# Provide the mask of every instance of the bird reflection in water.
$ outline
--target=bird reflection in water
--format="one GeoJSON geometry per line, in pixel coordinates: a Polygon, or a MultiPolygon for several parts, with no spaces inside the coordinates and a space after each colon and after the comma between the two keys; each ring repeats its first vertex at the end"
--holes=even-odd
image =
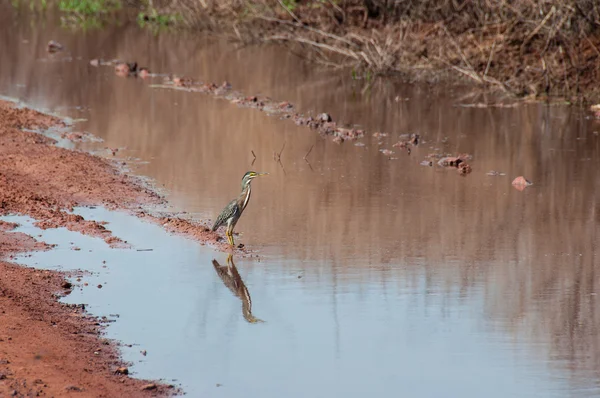
{"type": "Polygon", "coordinates": [[[250,323],[260,323],[264,321],[253,316],[251,311],[252,309],[252,301],[249,292],[242,279],[234,263],[232,254],[229,254],[227,258],[227,265],[224,266],[220,265],[214,258],[212,261],[215,270],[227,288],[242,301],[242,312],[246,321],[250,323]]]}

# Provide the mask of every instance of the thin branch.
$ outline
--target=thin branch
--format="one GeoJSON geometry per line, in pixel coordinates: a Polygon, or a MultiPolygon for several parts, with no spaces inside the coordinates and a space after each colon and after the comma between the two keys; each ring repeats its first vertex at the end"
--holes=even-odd
{"type": "Polygon", "coordinates": [[[288,175],[287,174],[284,167],[282,162],[279,160],[278,162],[284,173],[284,175],[288,175]]]}
{"type": "Polygon", "coordinates": [[[266,41],[270,40],[277,41],[294,41],[307,44],[341,54],[355,59],[360,60],[360,56],[353,51],[347,50],[342,48],[320,43],[315,42],[310,40],[299,37],[295,37],[277,36],[278,35],[269,37],[263,39],[266,41]]]}
{"type": "Polygon", "coordinates": [[[284,8],[290,15],[295,20],[299,23],[302,24],[301,20],[292,12],[290,8],[286,7],[281,0],[278,0],[278,1],[282,8],[284,8]]]}
{"type": "Polygon", "coordinates": [[[241,34],[240,34],[239,30],[237,26],[237,23],[234,23],[232,27],[237,37],[240,42],[244,42],[244,41],[241,34]]]}
{"type": "Polygon", "coordinates": [[[556,7],[554,6],[553,5],[551,9],[548,13],[538,26],[526,37],[521,46],[521,53],[523,53],[527,45],[535,35],[539,32],[552,16],[556,11],[556,7]]]}
{"type": "Polygon", "coordinates": [[[283,151],[285,147],[286,143],[286,142],[285,140],[280,151],[278,155],[279,159],[280,158],[283,151]]]}
{"type": "Polygon", "coordinates": [[[447,29],[445,25],[441,25],[453,44],[456,48],[464,63],[468,66],[471,71],[471,73],[477,76],[479,78],[475,80],[481,80],[481,76],[480,78],[479,75],[468,61],[466,56],[459,45],[455,40],[454,38],[447,29]]]}
{"type": "Polygon", "coordinates": [[[453,65],[446,61],[438,57],[436,57],[436,59],[460,73],[465,75],[480,83],[483,83],[483,79],[476,73],[473,71],[462,68],[455,65],[453,65]]]}
{"type": "Polygon", "coordinates": [[[586,40],[595,51],[600,58],[600,51],[593,43],[589,38],[589,36],[586,36],[586,40]]]}
{"type": "Polygon", "coordinates": [[[270,17],[262,16],[257,17],[266,21],[275,22],[282,24],[285,24],[305,29],[319,34],[342,42],[354,47],[359,47],[355,43],[340,36],[329,33],[322,30],[311,27],[300,23],[296,23],[288,21],[270,17]]]}
{"type": "Polygon", "coordinates": [[[307,158],[311,152],[314,147],[314,143],[310,148],[306,154],[303,159],[306,160],[307,160],[307,158]]]}
{"type": "Polygon", "coordinates": [[[563,66],[564,82],[565,80],[566,90],[566,95],[568,96],[570,92],[570,84],[569,86],[568,78],[567,69],[564,57],[564,51],[562,46],[559,47],[559,52],[563,66]]]}
{"type": "Polygon", "coordinates": [[[281,161],[281,155],[285,147],[286,143],[285,140],[284,142],[281,149],[279,153],[274,152],[273,155],[275,161],[281,161]]]}
{"type": "Polygon", "coordinates": [[[344,21],[346,18],[346,17],[345,13],[342,8],[337,5],[334,1],[330,0],[328,0],[328,1],[332,7],[339,11],[342,15],[344,21]]]}
{"type": "Polygon", "coordinates": [[[484,74],[484,79],[487,75],[489,70],[493,57],[496,44],[496,38],[494,38],[494,40],[490,53],[488,61],[484,74]]]}

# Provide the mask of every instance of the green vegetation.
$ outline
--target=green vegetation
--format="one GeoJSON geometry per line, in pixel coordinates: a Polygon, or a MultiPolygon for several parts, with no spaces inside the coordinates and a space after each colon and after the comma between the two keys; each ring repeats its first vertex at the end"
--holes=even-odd
{"type": "Polygon", "coordinates": [[[295,0],[282,0],[281,2],[285,8],[289,10],[289,11],[293,11],[297,6],[297,1],[295,0]]]}
{"type": "Polygon", "coordinates": [[[80,29],[85,30],[102,28],[108,22],[114,22],[113,14],[122,8],[121,0],[59,0],[58,7],[65,15],[61,17],[61,23],[63,27],[74,29],[80,29]]]}
{"type": "Polygon", "coordinates": [[[107,23],[113,23],[118,20],[117,12],[123,8],[121,0],[11,0],[11,5],[18,10],[24,10],[28,9],[32,11],[43,13],[49,8],[58,9],[61,13],[61,26],[74,29],[80,29],[101,28],[107,23]]]}
{"type": "Polygon", "coordinates": [[[140,27],[148,27],[154,30],[159,30],[167,27],[172,26],[182,21],[182,17],[178,14],[160,13],[154,7],[150,11],[138,13],[137,22],[140,27]]]}
{"type": "Polygon", "coordinates": [[[31,0],[27,1],[15,0],[11,0],[11,3],[14,8],[19,8],[23,6],[27,6],[31,11],[45,11],[48,5],[46,0],[31,0]]]}
{"type": "Polygon", "coordinates": [[[72,13],[84,16],[96,16],[113,12],[122,8],[121,0],[60,0],[59,5],[59,9],[64,12],[72,13]]]}

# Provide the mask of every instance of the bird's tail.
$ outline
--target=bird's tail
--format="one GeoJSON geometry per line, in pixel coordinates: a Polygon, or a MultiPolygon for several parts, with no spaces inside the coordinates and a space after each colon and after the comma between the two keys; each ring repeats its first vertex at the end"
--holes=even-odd
{"type": "Polygon", "coordinates": [[[213,231],[213,232],[217,230],[219,228],[220,224],[218,220],[216,221],[215,222],[212,228],[211,227],[211,231],[213,231]]]}

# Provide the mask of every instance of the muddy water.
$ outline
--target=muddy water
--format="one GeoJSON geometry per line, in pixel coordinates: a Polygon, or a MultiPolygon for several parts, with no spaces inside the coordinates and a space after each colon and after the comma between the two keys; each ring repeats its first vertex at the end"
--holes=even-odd
{"type": "MultiPolygon", "coordinates": [[[[2,7],[0,30],[0,94],[19,98],[29,104],[75,118],[86,118],[75,127],[105,139],[102,147],[124,148],[117,154],[139,174],[150,176],[167,192],[175,210],[186,211],[196,218],[213,218],[238,191],[241,175],[248,169],[271,172],[270,177],[254,180],[252,202],[238,225],[238,240],[261,253],[261,261],[235,259],[235,264],[251,295],[253,314],[267,322],[249,325],[243,317],[240,300],[228,291],[206,255],[201,277],[191,265],[172,272],[203,281],[183,290],[183,282],[170,278],[161,291],[184,321],[164,332],[165,354],[136,365],[141,376],[177,378],[191,395],[259,396],[363,396],[367,393],[418,396],[599,396],[600,320],[597,316],[599,213],[599,125],[575,108],[535,105],[507,109],[463,107],[471,100],[451,91],[384,81],[353,81],[349,74],[321,70],[276,47],[239,47],[199,35],[153,34],[126,24],[101,31],[74,32],[60,28],[53,20],[31,19],[2,7]],[[229,81],[236,90],[292,102],[303,111],[328,112],[337,120],[391,134],[384,138],[365,137],[363,147],[350,142],[338,145],[305,128],[201,94],[155,89],[140,80],[117,78],[110,69],[89,67],[88,60],[99,57],[135,60],[156,72],[185,74],[206,81],[229,81]],[[451,170],[419,166],[427,154],[434,152],[472,153],[473,173],[463,179],[451,170]],[[408,155],[391,147],[402,133],[420,133],[425,142],[408,155]],[[43,49],[50,38],[65,44],[71,55],[48,56],[43,49]],[[510,181],[521,174],[535,183],[521,193],[510,186],[510,181]],[[187,300],[194,289],[198,307],[176,306],[177,300],[187,300]],[[396,150],[393,161],[379,152],[382,148],[396,150]],[[272,158],[285,144],[279,164],[272,158]],[[489,170],[504,172],[504,176],[487,176],[489,170]],[[162,366],[167,358],[175,359],[169,369],[162,366]]],[[[146,277],[141,273],[128,278],[141,284],[146,277]]],[[[226,255],[214,254],[222,266],[226,255]]]]}

